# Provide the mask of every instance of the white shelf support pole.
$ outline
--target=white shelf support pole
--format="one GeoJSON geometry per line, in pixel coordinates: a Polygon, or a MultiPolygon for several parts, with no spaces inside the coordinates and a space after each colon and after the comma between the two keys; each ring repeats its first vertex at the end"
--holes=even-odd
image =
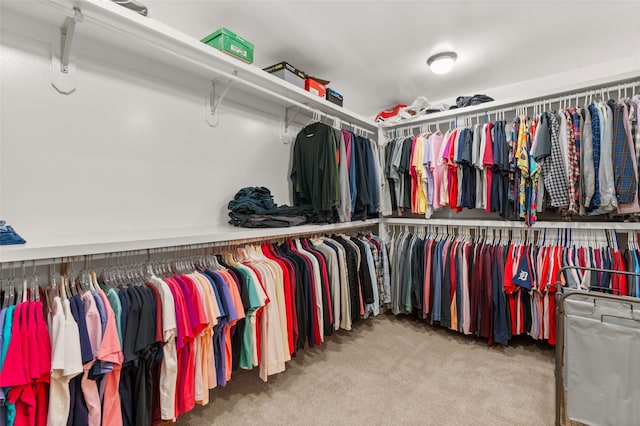
{"type": "Polygon", "coordinates": [[[75,7],[73,17],[66,17],[60,29],[60,49],[58,53],[55,47],[57,43],[52,43],[51,62],[51,84],[59,93],[67,95],[73,93],[76,89],[76,65],[70,61],[72,44],[75,31],[76,22],[82,22],[83,17],[80,9],[75,7]]]}
{"type": "Polygon", "coordinates": [[[216,100],[216,85],[219,81],[217,80],[212,81],[212,88],[210,96],[207,98],[206,113],[206,120],[210,127],[216,127],[219,123],[219,113],[218,109],[225,97],[232,84],[240,80],[236,79],[229,80],[225,87],[224,87],[220,95],[216,100]]]}

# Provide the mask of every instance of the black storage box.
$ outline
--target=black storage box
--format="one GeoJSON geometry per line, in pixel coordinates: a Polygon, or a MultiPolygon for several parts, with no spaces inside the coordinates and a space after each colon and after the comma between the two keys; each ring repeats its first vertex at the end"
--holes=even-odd
{"type": "Polygon", "coordinates": [[[337,105],[342,106],[343,106],[343,96],[339,93],[332,89],[327,87],[326,90],[326,99],[331,102],[337,105]]]}
{"type": "Polygon", "coordinates": [[[282,62],[263,69],[265,71],[270,73],[303,89],[304,91],[305,87],[306,74],[296,68],[290,64],[286,62],[282,62]]]}

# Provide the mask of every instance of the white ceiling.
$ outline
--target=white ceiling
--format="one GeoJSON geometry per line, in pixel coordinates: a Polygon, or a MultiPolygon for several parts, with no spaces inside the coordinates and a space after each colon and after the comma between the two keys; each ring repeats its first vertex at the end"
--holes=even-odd
{"type": "Polygon", "coordinates": [[[483,92],[491,88],[579,68],[635,56],[640,58],[640,0],[522,1],[242,1],[139,0],[149,7],[149,15],[199,39],[223,26],[255,44],[254,65],[264,67],[285,60],[306,72],[332,81],[330,86],[345,96],[345,107],[362,114],[371,116],[396,103],[411,103],[419,94],[433,101],[483,92]],[[425,64],[429,55],[445,47],[452,48],[458,53],[458,60],[452,72],[443,76],[433,75],[425,64]]]}

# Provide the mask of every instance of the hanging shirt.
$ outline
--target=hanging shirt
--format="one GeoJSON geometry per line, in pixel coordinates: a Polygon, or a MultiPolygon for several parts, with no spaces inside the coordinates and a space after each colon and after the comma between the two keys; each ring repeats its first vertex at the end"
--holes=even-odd
{"type": "Polygon", "coordinates": [[[104,377],[105,385],[102,400],[102,425],[111,425],[115,426],[122,423],[121,405],[118,390],[120,370],[123,358],[114,312],[105,293],[100,289],[97,294],[103,302],[105,309],[107,320],[101,346],[98,353],[98,359],[104,362],[113,364],[113,371],[104,377]]]}
{"type": "Polygon", "coordinates": [[[47,424],[54,426],[66,426],[67,419],[69,412],[69,381],[74,377],[82,373],[83,369],[80,354],[80,342],[78,328],[71,314],[69,302],[66,298],[63,302],[59,297],[55,297],[50,326],[52,347],[51,376],[47,424]]]}
{"type": "Polygon", "coordinates": [[[295,139],[292,170],[290,176],[293,183],[294,201],[295,205],[311,204],[318,215],[321,219],[331,219],[333,215],[333,209],[340,204],[339,183],[339,172],[336,157],[337,148],[334,133],[332,128],[322,123],[313,123],[302,130],[295,139]]]}
{"type": "Polygon", "coordinates": [[[560,124],[557,119],[555,113],[549,113],[547,116],[550,122],[551,148],[551,154],[545,161],[543,172],[545,189],[549,192],[551,206],[561,208],[565,208],[569,205],[568,181],[565,163],[563,157],[563,151],[560,146],[560,124]]]}
{"type": "Polygon", "coordinates": [[[485,169],[486,183],[483,187],[485,208],[485,212],[491,212],[492,199],[493,175],[494,158],[493,147],[494,144],[493,139],[493,130],[494,124],[490,122],[483,127],[485,133],[484,136],[484,149],[482,156],[483,169],[485,169]]]}
{"type": "Polygon", "coordinates": [[[600,172],[599,176],[600,184],[600,207],[601,211],[608,212],[617,208],[617,201],[616,197],[614,176],[613,163],[613,113],[610,107],[603,103],[598,105],[603,118],[601,124],[604,136],[601,141],[600,172]]]}
{"type": "Polygon", "coordinates": [[[356,176],[355,163],[355,154],[354,150],[352,146],[354,137],[353,133],[342,129],[342,134],[344,138],[346,155],[347,167],[349,178],[350,195],[351,205],[350,211],[352,212],[355,208],[355,204],[357,195],[356,176]]]}
{"type": "Polygon", "coordinates": [[[579,178],[578,158],[576,151],[576,142],[574,134],[574,128],[572,115],[568,110],[564,112],[566,119],[566,124],[568,159],[568,181],[569,203],[565,216],[566,218],[578,213],[578,202],[579,198],[578,191],[576,187],[576,183],[579,178]]]}
{"type": "Polygon", "coordinates": [[[626,111],[626,105],[610,100],[607,104],[612,111],[613,123],[613,155],[614,177],[615,189],[619,203],[628,203],[633,202],[637,193],[637,182],[636,178],[637,168],[634,161],[635,151],[627,142],[628,117],[625,117],[626,111]]]}
{"type": "Polygon", "coordinates": [[[440,198],[441,200],[442,182],[443,177],[442,172],[442,158],[440,154],[444,140],[444,136],[439,131],[430,136],[429,155],[427,164],[428,170],[427,179],[431,181],[431,197],[430,204],[432,204],[434,209],[437,209],[441,207],[440,198]]]}
{"type": "Polygon", "coordinates": [[[116,326],[121,347],[123,342],[122,335],[122,324],[121,320],[122,316],[122,305],[119,297],[117,293],[113,288],[109,288],[106,293],[109,303],[111,307],[114,312],[116,322],[116,326]]]}
{"type": "Polygon", "coordinates": [[[163,360],[161,364],[160,377],[160,407],[162,420],[173,420],[177,417],[175,411],[176,387],[178,368],[176,341],[177,334],[176,303],[169,287],[167,283],[154,275],[149,281],[160,291],[162,299],[162,306],[161,310],[163,329],[163,360]]]}
{"type": "Polygon", "coordinates": [[[350,180],[348,168],[346,145],[344,136],[341,130],[333,129],[339,150],[338,171],[340,187],[340,204],[338,207],[338,215],[341,222],[349,221],[351,217],[351,199],[350,180]]]}
{"type": "Polygon", "coordinates": [[[628,147],[629,155],[631,159],[632,169],[631,187],[633,192],[632,200],[627,203],[619,202],[618,207],[618,214],[640,213],[639,193],[640,171],[638,167],[639,163],[635,155],[640,154],[640,141],[637,141],[634,146],[634,130],[631,124],[635,124],[635,121],[631,122],[627,103],[620,101],[620,108],[622,112],[622,118],[625,136],[625,141],[628,147]]]}

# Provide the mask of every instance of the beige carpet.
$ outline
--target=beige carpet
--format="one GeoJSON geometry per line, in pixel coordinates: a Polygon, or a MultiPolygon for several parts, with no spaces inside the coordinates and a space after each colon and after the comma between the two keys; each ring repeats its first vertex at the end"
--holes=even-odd
{"type": "Polygon", "coordinates": [[[382,316],[362,322],[351,332],[342,332],[329,338],[321,348],[301,351],[297,357],[287,364],[287,370],[263,383],[256,372],[238,371],[226,387],[212,390],[210,404],[205,407],[198,406],[191,412],[180,417],[178,425],[231,425],[256,424],[289,425],[330,424],[334,425],[373,424],[488,425],[546,425],[554,422],[554,392],[553,349],[543,343],[537,343],[527,337],[518,338],[511,347],[488,347],[482,340],[405,318],[382,316]]]}

